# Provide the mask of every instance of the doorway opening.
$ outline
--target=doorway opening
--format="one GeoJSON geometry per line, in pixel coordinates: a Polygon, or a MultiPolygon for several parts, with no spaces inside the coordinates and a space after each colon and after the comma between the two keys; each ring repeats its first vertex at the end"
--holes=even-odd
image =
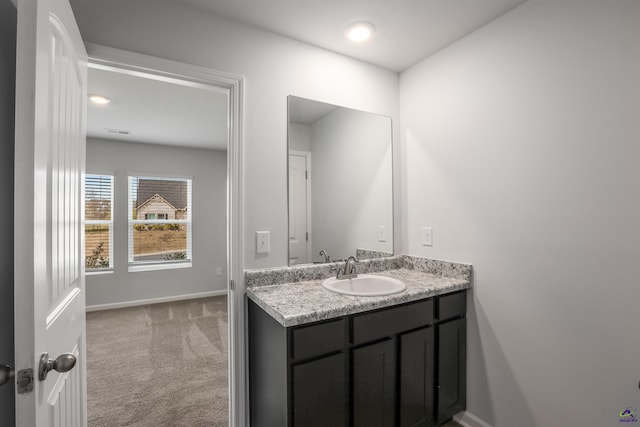
{"type": "MultiPolygon", "coordinates": [[[[244,425],[244,389],[243,340],[235,338],[242,325],[241,301],[233,285],[241,272],[239,241],[240,196],[239,192],[240,118],[242,78],[194,66],[94,45],[87,45],[89,56],[89,95],[103,95],[112,102],[89,107],[87,133],[87,177],[110,177],[111,183],[111,223],[97,225],[87,219],[86,256],[95,265],[87,267],[88,399],[90,425],[93,417],[124,416],[118,424],[133,422],[138,417],[168,419],[172,417],[190,423],[204,422],[213,425],[244,425]],[[131,385],[123,386],[121,377],[116,385],[150,402],[139,406],[138,413],[127,413],[126,407],[111,408],[100,403],[109,388],[97,370],[105,363],[98,360],[108,340],[122,347],[127,346],[139,359],[134,372],[127,370],[131,385]],[[194,414],[202,418],[185,418],[185,413],[194,414]]],[[[91,196],[103,202],[108,192],[90,194],[87,183],[87,207],[91,196]]]]}

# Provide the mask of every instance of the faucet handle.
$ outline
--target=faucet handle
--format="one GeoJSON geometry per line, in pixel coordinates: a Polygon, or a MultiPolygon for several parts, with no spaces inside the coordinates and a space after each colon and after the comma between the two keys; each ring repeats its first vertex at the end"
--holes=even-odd
{"type": "Polygon", "coordinates": [[[357,262],[357,258],[354,256],[350,256],[346,261],[344,267],[344,274],[349,276],[352,277],[357,276],[356,266],[357,262]]]}
{"type": "Polygon", "coordinates": [[[331,262],[330,257],[326,250],[324,249],[322,249],[319,253],[319,255],[324,256],[324,262],[327,263],[331,262]]]}

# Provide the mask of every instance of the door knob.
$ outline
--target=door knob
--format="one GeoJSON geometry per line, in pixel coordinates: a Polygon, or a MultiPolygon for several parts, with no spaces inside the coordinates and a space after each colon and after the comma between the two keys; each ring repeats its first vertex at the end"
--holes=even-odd
{"type": "Polygon", "coordinates": [[[46,378],[48,373],[52,370],[62,373],[70,371],[75,365],[77,360],[75,355],[69,353],[65,353],[59,356],[55,360],[49,359],[48,353],[43,353],[40,358],[39,371],[39,379],[43,382],[46,378]]]}
{"type": "Polygon", "coordinates": [[[5,366],[0,366],[0,385],[2,385],[8,382],[13,378],[14,378],[15,373],[13,369],[9,366],[7,365],[3,365],[5,366]]]}

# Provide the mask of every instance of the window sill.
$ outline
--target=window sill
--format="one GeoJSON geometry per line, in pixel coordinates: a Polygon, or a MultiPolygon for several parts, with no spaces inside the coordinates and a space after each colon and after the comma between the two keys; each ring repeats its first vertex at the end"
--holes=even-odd
{"type": "Polygon", "coordinates": [[[102,270],[86,271],[85,269],[85,276],[103,275],[106,274],[113,274],[115,270],[111,269],[107,269],[109,270],[102,270]]]}
{"type": "Polygon", "coordinates": [[[150,264],[146,265],[142,264],[136,265],[129,265],[128,272],[139,272],[161,270],[177,269],[188,268],[192,268],[192,262],[182,262],[180,263],[154,264],[150,264]]]}

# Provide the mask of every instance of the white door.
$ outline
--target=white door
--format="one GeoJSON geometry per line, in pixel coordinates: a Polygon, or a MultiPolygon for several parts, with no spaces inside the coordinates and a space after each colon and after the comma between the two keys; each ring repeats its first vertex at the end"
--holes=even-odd
{"type": "Polygon", "coordinates": [[[289,155],[289,262],[291,265],[311,262],[308,248],[309,230],[308,218],[307,157],[304,155],[289,155]]]}
{"type": "Polygon", "coordinates": [[[15,315],[16,372],[33,368],[33,391],[16,394],[16,417],[18,426],[52,427],[86,426],[85,300],[83,253],[83,182],[85,151],[86,86],[86,53],[68,0],[18,0],[15,179],[15,315]],[[65,353],[73,353],[77,359],[75,367],[64,374],[51,370],[45,380],[38,379],[39,361],[45,352],[52,360],[65,353]]]}

